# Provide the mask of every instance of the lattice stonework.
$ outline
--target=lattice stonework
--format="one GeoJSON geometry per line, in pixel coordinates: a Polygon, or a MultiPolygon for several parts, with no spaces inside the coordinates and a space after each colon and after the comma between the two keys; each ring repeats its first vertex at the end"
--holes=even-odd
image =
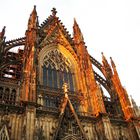
{"type": "Polygon", "coordinates": [[[71,65],[68,59],[67,59],[63,56],[59,50],[55,49],[54,50],[48,51],[48,52],[44,58],[44,64],[46,67],[50,67],[48,66],[50,65],[52,69],[61,70],[61,71],[65,71],[69,72],[70,71],[70,67],[71,65]]]}
{"type": "Polygon", "coordinates": [[[42,69],[43,69],[43,85],[46,86],[46,85],[50,87],[58,88],[62,88],[62,86],[64,82],[68,83],[69,87],[69,88],[72,92],[74,89],[73,82],[74,84],[74,74],[71,70],[71,64],[68,59],[63,56],[59,50],[55,49],[53,50],[48,51],[45,57],[44,57],[42,69]]]}

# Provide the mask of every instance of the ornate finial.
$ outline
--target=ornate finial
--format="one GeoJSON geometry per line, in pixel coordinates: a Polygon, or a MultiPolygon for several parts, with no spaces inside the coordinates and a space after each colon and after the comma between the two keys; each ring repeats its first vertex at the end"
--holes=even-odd
{"type": "Polygon", "coordinates": [[[66,83],[64,83],[62,89],[63,87],[64,93],[66,93],[68,92],[68,84],[66,83]]]}
{"type": "Polygon", "coordinates": [[[37,14],[36,10],[36,6],[35,4],[32,12],[32,14],[37,14]]]}
{"type": "Polygon", "coordinates": [[[107,62],[106,57],[105,57],[103,52],[101,52],[102,57],[102,61],[103,61],[107,62]]]}
{"type": "Polygon", "coordinates": [[[78,25],[75,17],[74,20],[74,25],[78,25]]]}
{"type": "Polygon", "coordinates": [[[56,8],[54,8],[50,11],[52,11],[52,15],[55,16],[56,16],[57,10],[56,12],[56,8]]]}
{"type": "Polygon", "coordinates": [[[107,60],[103,52],[101,52],[102,56],[102,61],[107,64],[109,65],[107,60]]]}
{"type": "Polygon", "coordinates": [[[69,99],[68,98],[68,93],[67,95],[68,91],[68,84],[66,83],[64,83],[62,89],[63,87],[64,95],[65,93],[65,98],[69,99]]]}
{"type": "Polygon", "coordinates": [[[34,5],[34,10],[36,10],[36,5],[34,5]]]}
{"type": "Polygon", "coordinates": [[[84,44],[84,38],[80,28],[79,27],[79,26],[75,18],[74,19],[73,31],[75,43],[78,43],[83,42],[84,44]]]}

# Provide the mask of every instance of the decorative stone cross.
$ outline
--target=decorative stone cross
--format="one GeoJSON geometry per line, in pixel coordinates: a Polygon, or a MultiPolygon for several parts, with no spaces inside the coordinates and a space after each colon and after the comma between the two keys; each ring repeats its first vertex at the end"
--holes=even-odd
{"type": "Polygon", "coordinates": [[[55,16],[57,12],[56,9],[57,8],[54,8],[50,11],[52,11],[52,15],[55,16]]]}

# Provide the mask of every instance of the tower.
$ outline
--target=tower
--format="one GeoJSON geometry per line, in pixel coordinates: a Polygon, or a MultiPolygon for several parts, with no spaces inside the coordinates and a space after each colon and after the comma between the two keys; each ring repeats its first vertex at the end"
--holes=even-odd
{"type": "Polygon", "coordinates": [[[136,106],[134,101],[132,101],[134,107],[132,107],[126,90],[122,85],[114,61],[110,57],[111,65],[107,60],[104,54],[102,52],[102,63],[101,63],[91,56],[87,50],[82,32],[75,18],[74,20],[73,31],[73,38],[69,33],[57,15],[57,12],[55,8],[52,9],[52,14],[41,24],[39,24],[36,7],[35,5],[30,15],[24,37],[7,41],[5,39],[5,26],[0,34],[0,114],[0,139],[23,140],[105,140],[118,140],[123,139],[136,140],[140,139],[140,126],[139,117],[136,113],[136,106]],[[24,44],[24,50],[19,49],[17,53],[11,52],[10,49],[24,44]],[[99,69],[103,76],[99,74],[94,70],[93,66],[99,69]],[[103,88],[109,93],[110,97],[105,96],[103,88]]]}

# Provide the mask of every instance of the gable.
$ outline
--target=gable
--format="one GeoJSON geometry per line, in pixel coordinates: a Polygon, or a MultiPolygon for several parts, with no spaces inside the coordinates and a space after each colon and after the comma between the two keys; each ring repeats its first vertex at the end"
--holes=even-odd
{"type": "Polygon", "coordinates": [[[48,46],[61,45],[63,46],[73,54],[76,55],[75,52],[74,48],[70,41],[66,38],[65,34],[62,32],[61,28],[57,25],[52,29],[54,30],[50,29],[51,31],[52,32],[48,33],[50,31],[48,31],[42,41],[41,40],[39,47],[41,51],[44,47],[48,46]]]}
{"type": "Polygon", "coordinates": [[[54,140],[86,140],[87,138],[86,139],[86,134],[75,110],[69,98],[67,92],[67,90],[64,86],[64,94],[65,94],[61,104],[60,111],[58,126],[55,131],[54,136],[54,140]]]}
{"type": "Polygon", "coordinates": [[[39,33],[43,40],[45,38],[43,37],[49,36],[57,29],[59,28],[65,37],[71,45],[73,44],[73,40],[71,36],[61,21],[56,15],[57,12],[55,8],[53,8],[52,13],[52,15],[51,15],[42,23],[40,27],[40,31],[39,33]]]}
{"type": "MultiPolygon", "coordinates": [[[[74,115],[70,109],[69,105],[67,104],[66,108],[65,109],[64,115],[63,116],[61,121],[60,119],[60,125],[57,137],[56,139],[59,140],[59,139],[62,140],[60,139],[69,140],[71,137],[71,139],[73,138],[75,140],[84,140],[84,136],[83,132],[82,132],[80,127],[82,127],[82,125],[79,125],[75,117],[74,116],[74,115]]],[[[79,118],[78,121],[80,122],[79,118]]]]}

